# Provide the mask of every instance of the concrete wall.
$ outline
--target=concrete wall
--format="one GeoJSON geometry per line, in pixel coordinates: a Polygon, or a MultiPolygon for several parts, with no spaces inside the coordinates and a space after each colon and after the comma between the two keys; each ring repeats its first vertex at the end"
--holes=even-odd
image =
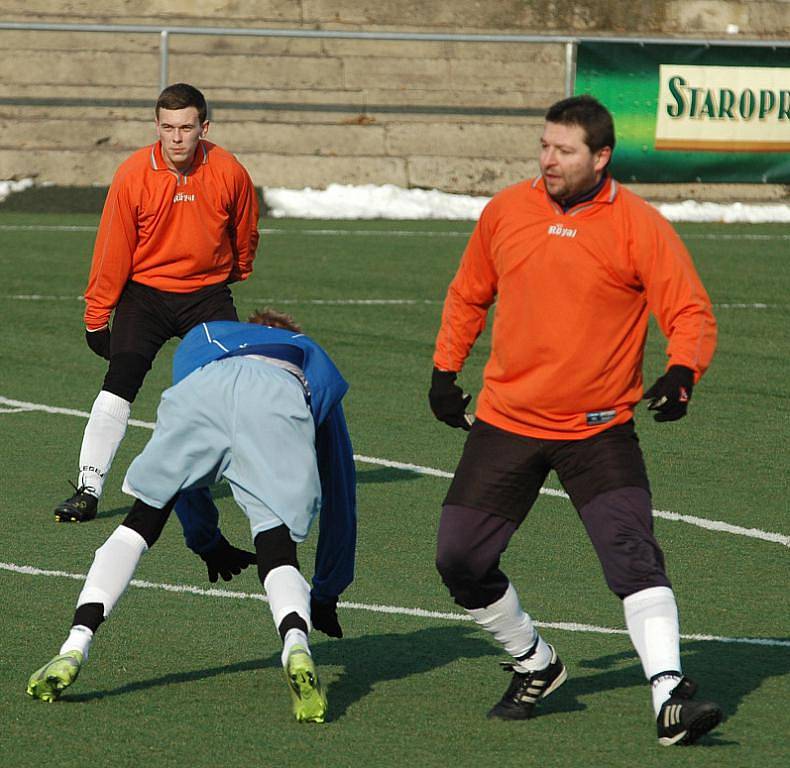
{"type": "MultiPolygon", "coordinates": [[[[259,186],[323,187],[330,183],[387,183],[485,195],[536,171],[536,153],[544,108],[564,95],[565,49],[560,43],[513,44],[196,36],[170,36],[169,82],[188,81],[203,89],[212,107],[210,138],[237,153],[259,186]]],[[[84,1],[0,0],[1,21],[206,26],[249,28],[445,32],[725,37],[728,25],[737,25],[744,38],[785,38],[790,30],[790,1],[736,0],[569,0],[460,0],[439,2],[319,0],[107,0],[96,15],[96,3],[84,1]]],[[[40,180],[72,185],[107,184],[119,162],[136,148],[153,140],[152,106],[159,89],[159,36],[155,34],[0,31],[0,178],[35,176],[40,180]]],[[[786,194],[782,187],[742,186],[709,188],[707,199],[727,198],[780,199],[786,194]]],[[[668,185],[653,188],[662,198],[683,197],[687,189],[668,185]]]]}

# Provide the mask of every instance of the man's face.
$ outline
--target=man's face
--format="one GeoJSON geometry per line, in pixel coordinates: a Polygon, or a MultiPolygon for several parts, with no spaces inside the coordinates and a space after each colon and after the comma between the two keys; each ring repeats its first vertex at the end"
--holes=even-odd
{"type": "Polygon", "coordinates": [[[559,200],[563,201],[592,188],[599,180],[611,156],[611,148],[606,147],[593,153],[585,142],[585,130],[580,126],[546,122],[542,136],[539,162],[545,185],[550,195],[559,200]]]}
{"type": "Polygon", "coordinates": [[[197,108],[193,107],[172,110],[160,108],[156,123],[156,130],[161,143],[163,156],[167,164],[171,169],[184,170],[189,167],[192,163],[199,140],[207,134],[209,122],[200,123],[197,108]]]}

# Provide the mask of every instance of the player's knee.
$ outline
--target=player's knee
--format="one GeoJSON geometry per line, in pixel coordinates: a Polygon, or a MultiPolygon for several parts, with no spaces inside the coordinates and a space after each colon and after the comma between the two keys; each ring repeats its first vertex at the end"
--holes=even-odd
{"type": "Polygon", "coordinates": [[[597,552],[608,587],[621,599],[640,590],[656,586],[670,586],[665,570],[663,553],[652,531],[652,516],[649,492],[644,488],[627,486],[599,494],[581,508],[579,512],[597,552]]]}
{"type": "Polygon", "coordinates": [[[136,531],[144,539],[149,549],[156,543],[166,523],[175,500],[173,499],[161,509],[153,507],[138,499],[137,499],[121,525],[136,531]]]}
{"type": "Polygon", "coordinates": [[[655,541],[638,538],[618,542],[618,546],[612,548],[609,555],[602,564],[605,577],[609,589],[621,599],[645,589],[660,586],[672,587],[665,570],[663,553],[655,541]]]}
{"type": "Polygon", "coordinates": [[[459,551],[452,551],[440,549],[436,559],[436,567],[446,588],[457,604],[468,609],[484,607],[496,601],[503,593],[507,585],[507,578],[498,570],[496,562],[484,561],[459,551]]]}
{"type": "Polygon", "coordinates": [[[440,539],[438,543],[435,564],[437,570],[446,585],[448,580],[453,581],[455,577],[465,571],[466,567],[465,557],[460,548],[451,543],[444,541],[440,539]]]}
{"type": "Polygon", "coordinates": [[[494,564],[483,552],[471,550],[461,538],[440,538],[438,542],[435,565],[444,583],[452,592],[454,587],[458,584],[476,583],[482,580],[494,564]]]}
{"type": "Polygon", "coordinates": [[[269,572],[278,567],[290,565],[299,570],[296,548],[296,544],[291,537],[289,529],[284,524],[257,534],[254,541],[256,550],[258,573],[261,584],[263,584],[269,572]]]}
{"type": "Polygon", "coordinates": [[[144,379],[151,367],[152,361],[139,354],[124,352],[112,355],[102,388],[128,401],[133,402],[142,385],[144,379]]]}

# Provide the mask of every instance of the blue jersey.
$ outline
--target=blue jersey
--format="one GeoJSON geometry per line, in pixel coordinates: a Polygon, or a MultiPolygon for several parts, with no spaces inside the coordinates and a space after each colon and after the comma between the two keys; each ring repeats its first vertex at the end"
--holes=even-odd
{"type": "Polygon", "coordinates": [[[237,355],[258,354],[283,360],[296,366],[303,372],[310,391],[310,405],[317,427],[322,424],[333,407],[340,402],[349,387],[325,351],[315,342],[306,335],[283,329],[254,324],[229,321],[215,321],[198,325],[186,335],[176,351],[173,362],[173,384],[177,384],[191,372],[215,360],[237,355]]]}
{"type": "MultiPolygon", "coordinates": [[[[176,351],[173,362],[173,383],[177,384],[191,373],[217,360],[240,355],[261,355],[283,361],[300,374],[316,427],[316,449],[322,496],[313,590],[317,599],[337,597],[353,580],[356,534],[355,472],[352,447],[342,407],[342,399],[348,389],[348,385],[326,352],[313,340],[301,333],[256,324],[226,321],[215,321],[198,325],[186,335],[176,351]]],[[[219,538],[218,513],[207,491],[192,491],[179,495],[175,508],[183,527],[188,547],[199,553],[211,550],[219,538]]]]}

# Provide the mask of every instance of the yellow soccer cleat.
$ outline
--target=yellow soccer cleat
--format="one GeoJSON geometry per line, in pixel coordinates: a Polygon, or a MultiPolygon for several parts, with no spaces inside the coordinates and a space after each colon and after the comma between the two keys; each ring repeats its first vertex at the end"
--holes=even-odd
{"type": "Polygon", "coordinates": [[[74,683],[78,676],[83,662],[83,655],[80,651],[74,650],[55,657],[45,665],[33,673],[29,679],[26,691],[29,696],[51,703],[55,701],[67,687],[74,683]]]}
{"type": "Polygon", "coordinates": [[[311,722],[320,723],[324,722],[327,708],[327,700],[320,683],[313,660],[309,652],[302,645],[295,645],[289,653],[284,671],[291,691],[292,705],[294,714],[298,722],[311,722]]]}

